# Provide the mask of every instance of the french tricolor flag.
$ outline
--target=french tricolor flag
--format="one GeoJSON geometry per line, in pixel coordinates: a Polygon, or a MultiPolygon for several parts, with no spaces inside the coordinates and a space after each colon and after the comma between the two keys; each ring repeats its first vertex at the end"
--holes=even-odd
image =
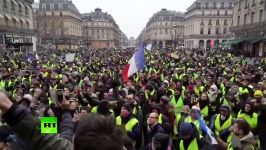
{"type": "Polygon", "coordinates": [[[144,44],[142,44],[134,54],[129,61],[122,73],[123,80],[126,82],[128,81],[128,78],[137,72],[145,67],[144,54],[144,44]]]}

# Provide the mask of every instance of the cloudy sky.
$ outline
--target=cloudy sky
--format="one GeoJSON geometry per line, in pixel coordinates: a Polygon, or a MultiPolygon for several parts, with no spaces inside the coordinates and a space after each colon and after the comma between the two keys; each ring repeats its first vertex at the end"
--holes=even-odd
{"type": "Polygon", "coordinates": [[[81,13],[89,12],[94,11],[94,9],[98,7],[102,9],[103,12],[107,12],[112,15],[115,20],[120,27],[123,32],[129,37],[133,36],[135,38],[139,35],[141,31],[145,26],[145,25],[149,19],[150,18],[151,18],[154,13],[164,8],[171,10],[181,11],[183,12],[196,0],[72,0],[81,13]]]}

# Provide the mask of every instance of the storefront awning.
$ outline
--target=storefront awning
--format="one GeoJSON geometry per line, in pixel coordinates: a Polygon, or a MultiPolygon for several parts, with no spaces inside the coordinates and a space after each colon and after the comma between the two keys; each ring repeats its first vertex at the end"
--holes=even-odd
{"type": "Polygon", "coordinates": [[[232,40],[228,40],[226,43],[226,45],[235,45],[240,43],[244,41],[243,39],[234,39],[232,40]]]}

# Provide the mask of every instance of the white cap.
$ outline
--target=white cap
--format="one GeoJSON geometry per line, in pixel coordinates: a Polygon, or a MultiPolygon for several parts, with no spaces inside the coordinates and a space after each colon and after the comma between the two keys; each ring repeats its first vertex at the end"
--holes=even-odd
{"type": "Polygon", "coordinates": [[[30,101],[34,100],[33,99],[33,98],[30,94],[26,94],[22,97],[29,100],[30,101]]]}
{"type": "Polygon", "coordinates": [[[89,78],[87,76],[82,80],[86,81],[89,81],[89,78]]]}
{"type": "Polygon", "coordinates": [[[214,84],[210,86],[210,89],[213,89],[216,93],[218,89],[216,85],[214,85],[214,84]]]}
{"type": "Polygon", "coordinates": [[[191,107],[193,108],[190,110],[195,110],[200,111],[200,107],[199,107],[195,105],[191,107]]]}

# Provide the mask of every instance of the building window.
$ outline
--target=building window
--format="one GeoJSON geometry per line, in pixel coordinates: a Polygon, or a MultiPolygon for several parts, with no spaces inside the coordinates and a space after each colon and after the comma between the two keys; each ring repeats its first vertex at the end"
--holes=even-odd
{"type": "Polygon", "coordinates": [[[227,20],[226,18],[224,21],[224,25],[228,25],[227,20]]]}
{"type": "Polygon", "coordinates": [[[167,22],[165,24],[167,27],[167,22]]]}
{"type": "Polygon", "coordinates": [[[241,1],[239,1],[238,10],[239,11],[241,11],[241,1]]]}
{"type": "Polygon", "coordinates": [[[260,4],[263,4],[264,2],[264,0],[260,0],[260,4]]]}
{"type": "Polygon", "coordinates": [[[247,9],[248,7],[248,0],[245,0],[244,8],[247,9]]]}
{"type": "Polygon", "coordinates": [[[52,16],[54,16],[54,12],[52,12],[52,16]]]}
{"type": "Polygon", "coordinates": [[[168,34],[168,31],[166,27],[165,32],[165,34],[168,34]]]}
{"type": "Polygon", "coordinates": [[[255,5],[255,0],[252,0],[252,5],[250,6],[254,7],[255,5]]]}
{"type": "Polygon", "coordinates": [[[97,35],[97,39],[100,39],[100,37],[101,36],[97,35]]]}
{"type": "Polygon", "coordinates": [[[209,5],[209,3],[205,3],[205,8],[208,9],[209,5]]]}
{"type": "Polygon", "coordinates": [[[60,11],[60,17],[64,16],[63,15],[62,11],[61,13],[60,11]]]}
{"type": "Polygon", "coordinates": [[[251,15],[251,24],[255,23],[254,22],[254,20],[255,12],[252,12],[251,15]]]}
{"type": "Polygon", "coordinates": [[[213,3],[213,8],[216,9],[217,7],[217,3],[213,3]]]}
{"type": "Polygon", "coordinates": [[[229,4],[229,8],[230,10],[233,6],[233,3],[231,1],[229,4]]]}
{"type": "Polygon", "coordinates": [[[210,18],[209,21],[208,25],[212,25],[212,20],[210,18]]]}
{"type": "Polygon", "coordinates": [[[216,28],[216,34],[219,34],[219,28],[216,28]]]}
{"type": "Polygon", "coordinates": [[[59,7],[60,8],[58,9],[63,10],[63,6],[60,2],[59,7]]]}
{"type": "Polygon", "coordinates": [[[240,24],[240,16],[238,16],[237,22],[237,26],[241,25],[240,24]]]}
{"type": "Polygon", "coordinates": [[[28,9],[27,5],[26,7],[25,5],[25,14],[28,15],[29,14],[28,9]]]}
{"type": "Polygon", "coordinates": [[[22,7],[20,3],[19,6],[19,12],[22,13],[22,7]]]}
{"type": "Polygon", "coordinates": [[[217,16],[221,15],[220,14],[219,9],[217,12],[217,16]]]}
{"type": "Polygon", "coordinates": [[[7,8],[7,1],[5,0],[3,0],[3,8],[7,8]]]}
{"type": "Polygon", "coordinates": [[[227,28],[224,28],[223,30],[223,34],[227,34],[227,28]]]}
{"type": "Polygon", "coordinates": [[[14,11],[15,11],[15,5],[13,1],[11,1],[11,10],[14,11]]]}
{"type": "Polygon", "coordinates": [[[201,3],[197,3],[196,6],[198,8],[200,8],[201,7],[201,3]]]}
{"type": "Polygon", "coordinates": [[[45,10],[46,8],[46,4],[42,4],[42,10],[45,10]]]}
{"type": "Polygon", "coordinates": [[[224,9],[224,3],[221,3],[221,9],[224,9]]]}
{"type": "Polygon", "coordinates": [[[50,4],[50,9],[53,10],[54,8],[54,4],[50,4]]]}
{"type": "Polygon", "coordinates": [[[246,23],[247,19],[247,14],[245,14],[244,17],[244,24],[243,22],[244,26],[247,22],[246,23]]]}
{"type": "Polygon", "coordinates": [[[228,14],[226,9],[225,12],[225,16],[229,15],[228,14]]]}
{"type": "Polygon", "coordinates": [[[201,23],[201,25],[204,25],[204,20],[202,18],[201,23]]]}
{"type": "Polygon", "coordinates": [[[219,23],[219,19],[216,20],[216,25],[221,25],[219,23]]]}
{"type": "Polygon", "coordinates": [[[260,10],[259,17],[259,22],[261,22],[263,17],[263,10],[260,10]]]}
{"type": "Polygon", "coordinates": [[[204,29],[202,27],[200,30],[200,34],[203,35],[204,31],[204,29]]]}
{"type": "Polygon", "coordinates": [[[204,16],[205,15],[203,10],[202,12],[202,16],[204,16]]]}
{"type": "Polygon", "coordinates": [[[94,26],[94,23],[92,23],[92,26],[94,26]]]}
{"type": "Polygon", "coordinates": [[[211,33],[211,28],[208,28],[208,35],[212,34],[211,33]]]}

